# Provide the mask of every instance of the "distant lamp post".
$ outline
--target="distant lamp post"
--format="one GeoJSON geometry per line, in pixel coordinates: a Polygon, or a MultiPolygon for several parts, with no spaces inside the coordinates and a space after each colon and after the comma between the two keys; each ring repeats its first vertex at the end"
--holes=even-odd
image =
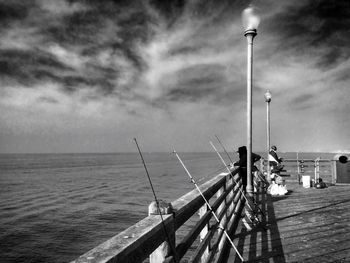
{"type": "Polygon", "coordinates": [[[250,4],[242,13],[242,23],[245,31],[244,34],[247,40],[247,196],[253,196],[253,187],[252,164],[252,110],[252,76],[253,54],[253,40],[257,33],[257,28],[259,24],[260,19],[256,12],[256,8],[250,4]]]}
{"type": "Polygon", "coordinates": [[[268,89],[264,95],[265,96],[265,100],[267,107],[267,160],[267,178],[269,181],[271,180],[270,171],[269,157],[270,143],[270,104],[272,97],[272,96],[269,90],[268,89]]]}

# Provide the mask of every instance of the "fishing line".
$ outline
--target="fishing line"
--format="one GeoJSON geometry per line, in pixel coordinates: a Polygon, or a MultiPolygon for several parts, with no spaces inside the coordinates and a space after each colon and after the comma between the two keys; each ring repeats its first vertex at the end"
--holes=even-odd
{"type": "Polygon", "coordinates": [[[195,186],[205,202],[207,206],[213,215],[215,219],[219,225],[219,228],[222,229],[227,238],[241,260],[243,263],[244,261],[244,260],[242,256],[237,249],[232,240],[216,215],[211,206],[201,191],[196,182],[190,173],[181,159],[175,150],[173,152],[176,156],[186,172],[190,178],[191,181],[195,186]]]}
{"type": "Polygon", "coordinates": [[[174,256],[174,259],[175,263],[177,263],[178,262],[177,255],[175,248],[174,248],[167,231],[166,228],[162,214],[162,213],[159,206],[159,202],[156,195],[151,179],[149,173],[144,159],[136,138],[134,138],[134,140],[138,150],[140,156],[144,167],[146,172],[147,177],[149,181],[157,207],[159,215],[160,215],[163,228],[164,231],[170,247],[174,256]]]}
{"type": "Polygon", "coordinates": [[[223,149],[229,159],[233,166],[233,164],[234,164],[231,158],[230,157],[230,156],[226,150],[226,149],[222,143],[221,142],[217,135],[215,135],[216,138],[223,149]]]}
{"type": "Polygon", "coordinates": [[[208,174],[203,176],[198,180],[196,181],[200,182],[207,178],[208,176],[212,176],[215,175],[221,171],[225,170],[226,168],[227,167],[222,167],[220,168],[215,171],[211,172],[208,174]]]}
{"type": "MultiPolygon", "coordinates": [[[[221,160],[227,169],[233,181],[237,184],[237,182],[232,174],[230,169],[229,169],[221,155],[216,148],[212,142],[210,140],[210,143],[213,148],[218,155],[221,160]]],[[[254,210],[251,206],[249,201],[244,193],[240,187],[238,188],[241,193],[245,199],[247,204],[249,208],[253,213],[254,218],[257,222],[261,223],[260,219],[254,214],[254,210]]],[[[255,207],[260,210],[263,216],[264,216],[264,214],[262,210],[261,210],[259,206],[255,205],[255,207]]],[[[263,228],[265,229],[264,226],[263,228]]]]}

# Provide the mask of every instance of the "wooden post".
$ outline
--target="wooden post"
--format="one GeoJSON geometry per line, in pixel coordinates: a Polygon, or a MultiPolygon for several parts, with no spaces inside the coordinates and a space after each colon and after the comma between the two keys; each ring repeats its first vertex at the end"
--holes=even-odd
{"type": "MultiPolygon", "coordinates": [[[[168,240],[164,241],[149,257],[150,261],[150,263],[162,263],[172,252],[171,245],[174,249],[175,247],[175,234],[174,227],[171,231],[167,230],[167,237],[169,237],[170,241],[168,240]],[[173,242],[170,245],[169,242],[173,242]]],[[[173,213],[173,209],[172,208],[171,203],[167,203],[163,200],[159,200],[159,202],[158,207],[156,201],[153,201],[149,206],[148,211],[148,215],[161,215],[168,215],[173,213]]]]}
{"type": "MultiPolygon", "coordinates": [[[[209,223],[201,230],[200,235],[200,242],[204,242],[203,241],[208,233],[209,229],[209,223]]],[[[207,262],[207,260],[209,256],[210,242],[204,251],[200,262],[207,262]]],[[[199,218],[201,218],[207,213],[208,209],[207,205],[205,204],[198,210],[199,218]]]]}
{"type": "Polygon", "coordinates": [[[300,185],[300,170],[299,155],[297,151],[297,170],[298,182],[300,185]]]}
{"type": "Polygon", "coordinates": [[[317,183],[316,179],[317,181],[317,159],[315,159],[314,162],[314,179],[311,179],[311,185],[309,186],[314,187],[315,187],[316,182],[317,183]]]}
{"type": "Polygon", "coordinates": [[[332,184],[335,185],[337,181],[337,175],[336,162],[338,161],[334,160],[331,160],[332,166],[332,184]]]}
{"type": "MultiPolygon", "coordinates": [[[[223,250],[223,247],[225,243],[226,237],[225,235],[222,235],[221,240],[218,247],[218,253],[221,254],[223,250]]],[[[225,198],[225,201],[221,203],[221,204],[218,208],[216,212],[217,215],[219,216],[221,212],[225,207],[227,204],[225,198]]],[[[226,185],[225,185],[221,188],[220,188],[216,194],[216,197],[219,198],[223,195],[226,190],[226,185]]],[[[227,219],[227,215],[225,214],[220,221],[220,223],[223,227],[226,223],[227,219]]],[[[222,229],[218,229],[218,234],[219,234],[223,231],[222,229]]]]}
{"type": "MultiPolygon", "coordinates": [[[[227,188],[231,185],[233,184],[236,185],[236,183],[233,177],[235,176],[228,176],[227,183],[228,181],[227,188]]],[[[231,213],[234,209],[235,208],[235,204],[232,202],[231,202],[226,205],[229,205],[229,209],[227,211],[228,214],[232,214],[231,213]]],[[[235,186],[230,192],[227,197],[227,200],[231,200],[234,196],[235,186]]]]}

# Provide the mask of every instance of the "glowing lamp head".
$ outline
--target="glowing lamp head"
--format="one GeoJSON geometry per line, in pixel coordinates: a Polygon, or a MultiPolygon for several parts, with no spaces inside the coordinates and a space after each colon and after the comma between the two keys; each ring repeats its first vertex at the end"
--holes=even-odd
{"type": "Polygon", "coordinates": [[[252,5],[250,5],[245,9],[243,10],[242,15],[242,22],[245,32],[247,32],[251,31],[256,32],[257,29],[260,22],[260,18],[257,12],[257,8],[252,5]]]}
{"type": "Polygon", "coordinates": [[[267,90],[265,94],[265,101],[267,102],[271,102],[271,100],[272,96],[269,90],[267,90]]]}

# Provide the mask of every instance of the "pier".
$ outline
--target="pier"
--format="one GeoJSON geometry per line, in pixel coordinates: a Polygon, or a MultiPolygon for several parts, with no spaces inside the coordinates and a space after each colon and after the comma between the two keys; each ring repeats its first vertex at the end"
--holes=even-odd
{"type": "MultiPolygon", "coordinates": [[[[242,258],[247,262],[350,262],[350,184],[337,184],[337,171],[345,170],[337,168],[338,160],[286,160],[285,171],[282,175],[288,190],[288,194],[279,196],[271,196],[255,176],[255,204],[248,201],[243,193],[241,180],[237,169],[229,173],[221,173],[200,186],[200,190],[210,205],[211,211],[197,188],[171,203],[162,202],[160,210],[152,203],[149,208],[149,216],[76,259],[71,263],[134,262],[242,262],[242,258]],[[310,180],[310,187],[303,185],[301,177],[306,175],[314,179],[322,178],[328,187],[318,190],[310,180]],[[259,224],[248,222],[252,213],[258,218],[259,224]],[[235,245],[233,247],[225,235],[226,230],[235,245]],[[213,217],[213,211],[221,223],[216,222],[213,217]],[[161,209],[162,216],[158,215],[161,209]]],[[[260,169],[265,169],[262,162],[260,169]]]]}
{"type": "MultiPolygon", "coordinates": [[[[350,262],[350,185],[342,185],[330,186],[324,189],[304,188],[293,180],[287,178],[286,183],[290,194],[283,196],[272,196],[265,193],[259,193],[257,196],[265,215],[262,220],[266,225],[267,231],[258,228],[251,231],[246,231],[243,227],[234,237],[240,251],[247,262],[273,262],[277,263],[292,262],[307,262],[311,263],[328,262],[350,262]]],[[[233,252],[228,262],[241,262],[233,252]]]]}

